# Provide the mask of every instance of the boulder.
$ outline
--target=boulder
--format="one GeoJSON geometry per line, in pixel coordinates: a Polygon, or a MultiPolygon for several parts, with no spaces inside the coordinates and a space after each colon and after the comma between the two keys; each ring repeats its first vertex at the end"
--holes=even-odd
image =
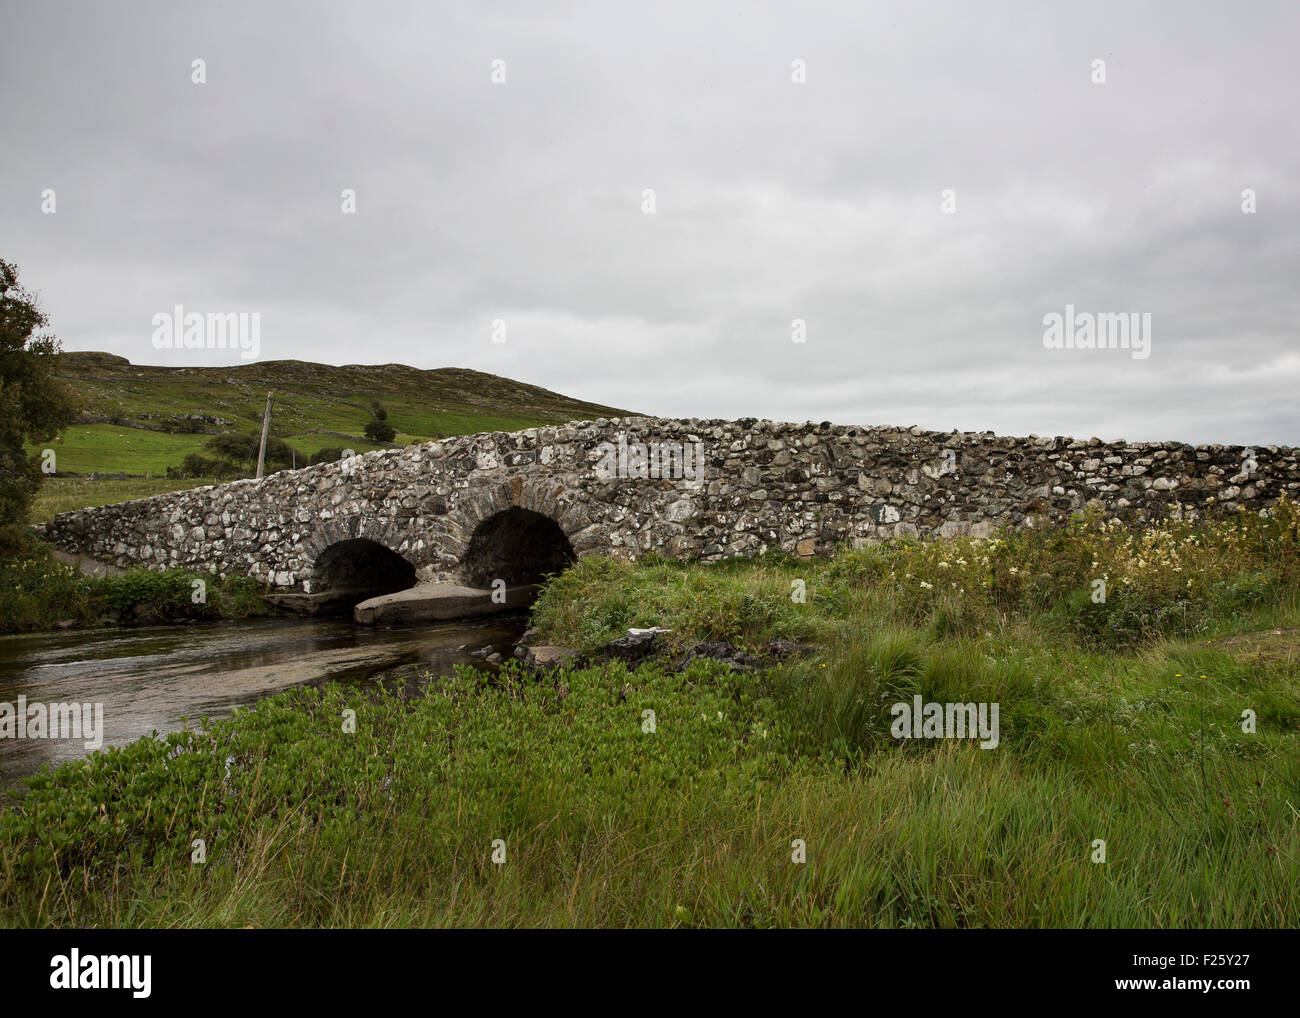
{"type": "Polygon", "coordinates": [[[525,664],[531,668],[542,670],[559,668],[576,661],[578,656],[576,651],[558,646],[542,645],[527,648],[523,659],[525,664]]]}
{"type": "Polygon", "coordinates": [[[661,647],[660,634],[670,632],[666,629],[656,627],[647,629],[629,629],[626,636],[610,641],[606,647],[606,652],[613,658],[631,663],[637,663],[654,655],[661,647]]]}

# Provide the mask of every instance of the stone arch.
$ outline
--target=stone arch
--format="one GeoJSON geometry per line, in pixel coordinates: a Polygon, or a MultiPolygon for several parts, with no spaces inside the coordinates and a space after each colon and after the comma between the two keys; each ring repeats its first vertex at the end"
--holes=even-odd
{"type": "MultiPolygon", "coordinates": [[[[447,531],[439,537],[443,547],[456,561],[460,580],[470,585],[490,585],[491,579],[505,579],[508,586],[515,582],[511,577],[553,571],[600,547],[600,535],[585,509],[555,479],[529,480],[516,475],[505,482],[463,492],[449,517],[447,531]],[[501,567],[512,562],[518,567],[501,572],[501,567]]],[[[519,579],[519,583],[537,582],[533,579],[519,579]]]]}
{"type": "Polygon", "coordinates": [[[576,556],[567,536],[557,522],[550,517],[529,509],[511,507],[495,514],[480,523],[473,532],[467,549],[461,560],[461,575],[471,587],[488,588],[497,580],[503,580],[507,588],[541,583],[547,574],[560,572],[575,561],[576,556]]]}
{"type": "Polygon", "coordinates": [[[427,549],[417,547],[410,529],[403,521],[392,519],[379,519],[363,514],[353,514],[346,516],[336,516],[320,521],[316,527],[299,541],[296,550],[298,576],[303,582],[303,589],[309,592],[318,592],[326,589],[320,585],[319,564],[321,558],[331,546],[350,541],[364,541],[381,546],[409,563],[417,572],[417,577],[422,577],[421,568],[427,564],[427,549]]]}
{"type": "Polygon", "coordinates": [[[315,584],[320,591],[375,591],[379,593],[389,593],[414,586],[416,582],[416,570],[413,564],[383,544],[367,538],[354,538],[337,542],[326,547],[316,558],[313,571],[315,584]]]}

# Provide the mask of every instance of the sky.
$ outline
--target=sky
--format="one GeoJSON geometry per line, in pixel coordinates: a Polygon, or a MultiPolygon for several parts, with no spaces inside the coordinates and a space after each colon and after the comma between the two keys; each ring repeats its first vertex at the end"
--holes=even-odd
{"type": "Polygon", "coordinates": [[[247,364],[238,349],[158,349],[157,314],[259,314],[259,358],[486,370],[593,402],[666,417],[760,418],[1115,439],[1300,445],[1300,129],[1300,3],[1139,3],[758,2],[80,3],[0,1],[0,257],[17,264],[66,350],[105,350],[144,364],[247,364]],[[1051,317],[1072,308],[1071,340],[1093,315],[1136,315],[1128,349],[1049,346],[1051,317]]]}

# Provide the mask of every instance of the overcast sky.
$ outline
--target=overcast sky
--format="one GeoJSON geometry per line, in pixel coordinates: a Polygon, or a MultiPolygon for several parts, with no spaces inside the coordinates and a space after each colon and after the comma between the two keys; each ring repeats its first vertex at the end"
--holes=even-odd
{"type": "Polygon", "coordinates": [[[73,3],[0,1],[0,257],[17,263],[67,350],[107,350],[139,363],[241,363],[237,351],[155,350],[152,317],[181,303],[187,311],[261,313],[261,358],[468,367],[508,376],[580,398],[664,416],[753,417],[1108,438],[1300,444],[1300,68],[1300,3],[752,3],[73,3]],[[1045,314],[1150,312],[1150,352],[1045,348],[1045,314]],[[344,188],[356,190],[356,214],[342,212],[344,188]],[[793,320],[806,321],[806,342],[792,342],[793,320]],[[206,62],[206,83],[193,83],[193,60],[206,62]],[[56,213],[41,211],[45,189],[55,190],[56,213]],[[505,322],[505,343],[491,341],[495,319],[505,322]]]}

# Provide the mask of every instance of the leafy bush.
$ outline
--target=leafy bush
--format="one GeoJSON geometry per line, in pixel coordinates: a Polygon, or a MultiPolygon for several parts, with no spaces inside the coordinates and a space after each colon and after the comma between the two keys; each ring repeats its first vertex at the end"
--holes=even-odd
{"type": "Polygon", "coordinates": [[[134,569],[112,577],[82,576],[76,569],[55,559],[49,546],[35,541],[22,558],[0,560],[0,633],[26,632],[51,628],[57,624],[92,625],[112,614],[128,619],[138,616],[156,620],[238,618],[267,613],[256,581],[234,575],[219,581],[215,576],[176,569],[163,571],[134,569]],[[196,579],[203,581],[203,603],[194,601],[196,579]]]}

